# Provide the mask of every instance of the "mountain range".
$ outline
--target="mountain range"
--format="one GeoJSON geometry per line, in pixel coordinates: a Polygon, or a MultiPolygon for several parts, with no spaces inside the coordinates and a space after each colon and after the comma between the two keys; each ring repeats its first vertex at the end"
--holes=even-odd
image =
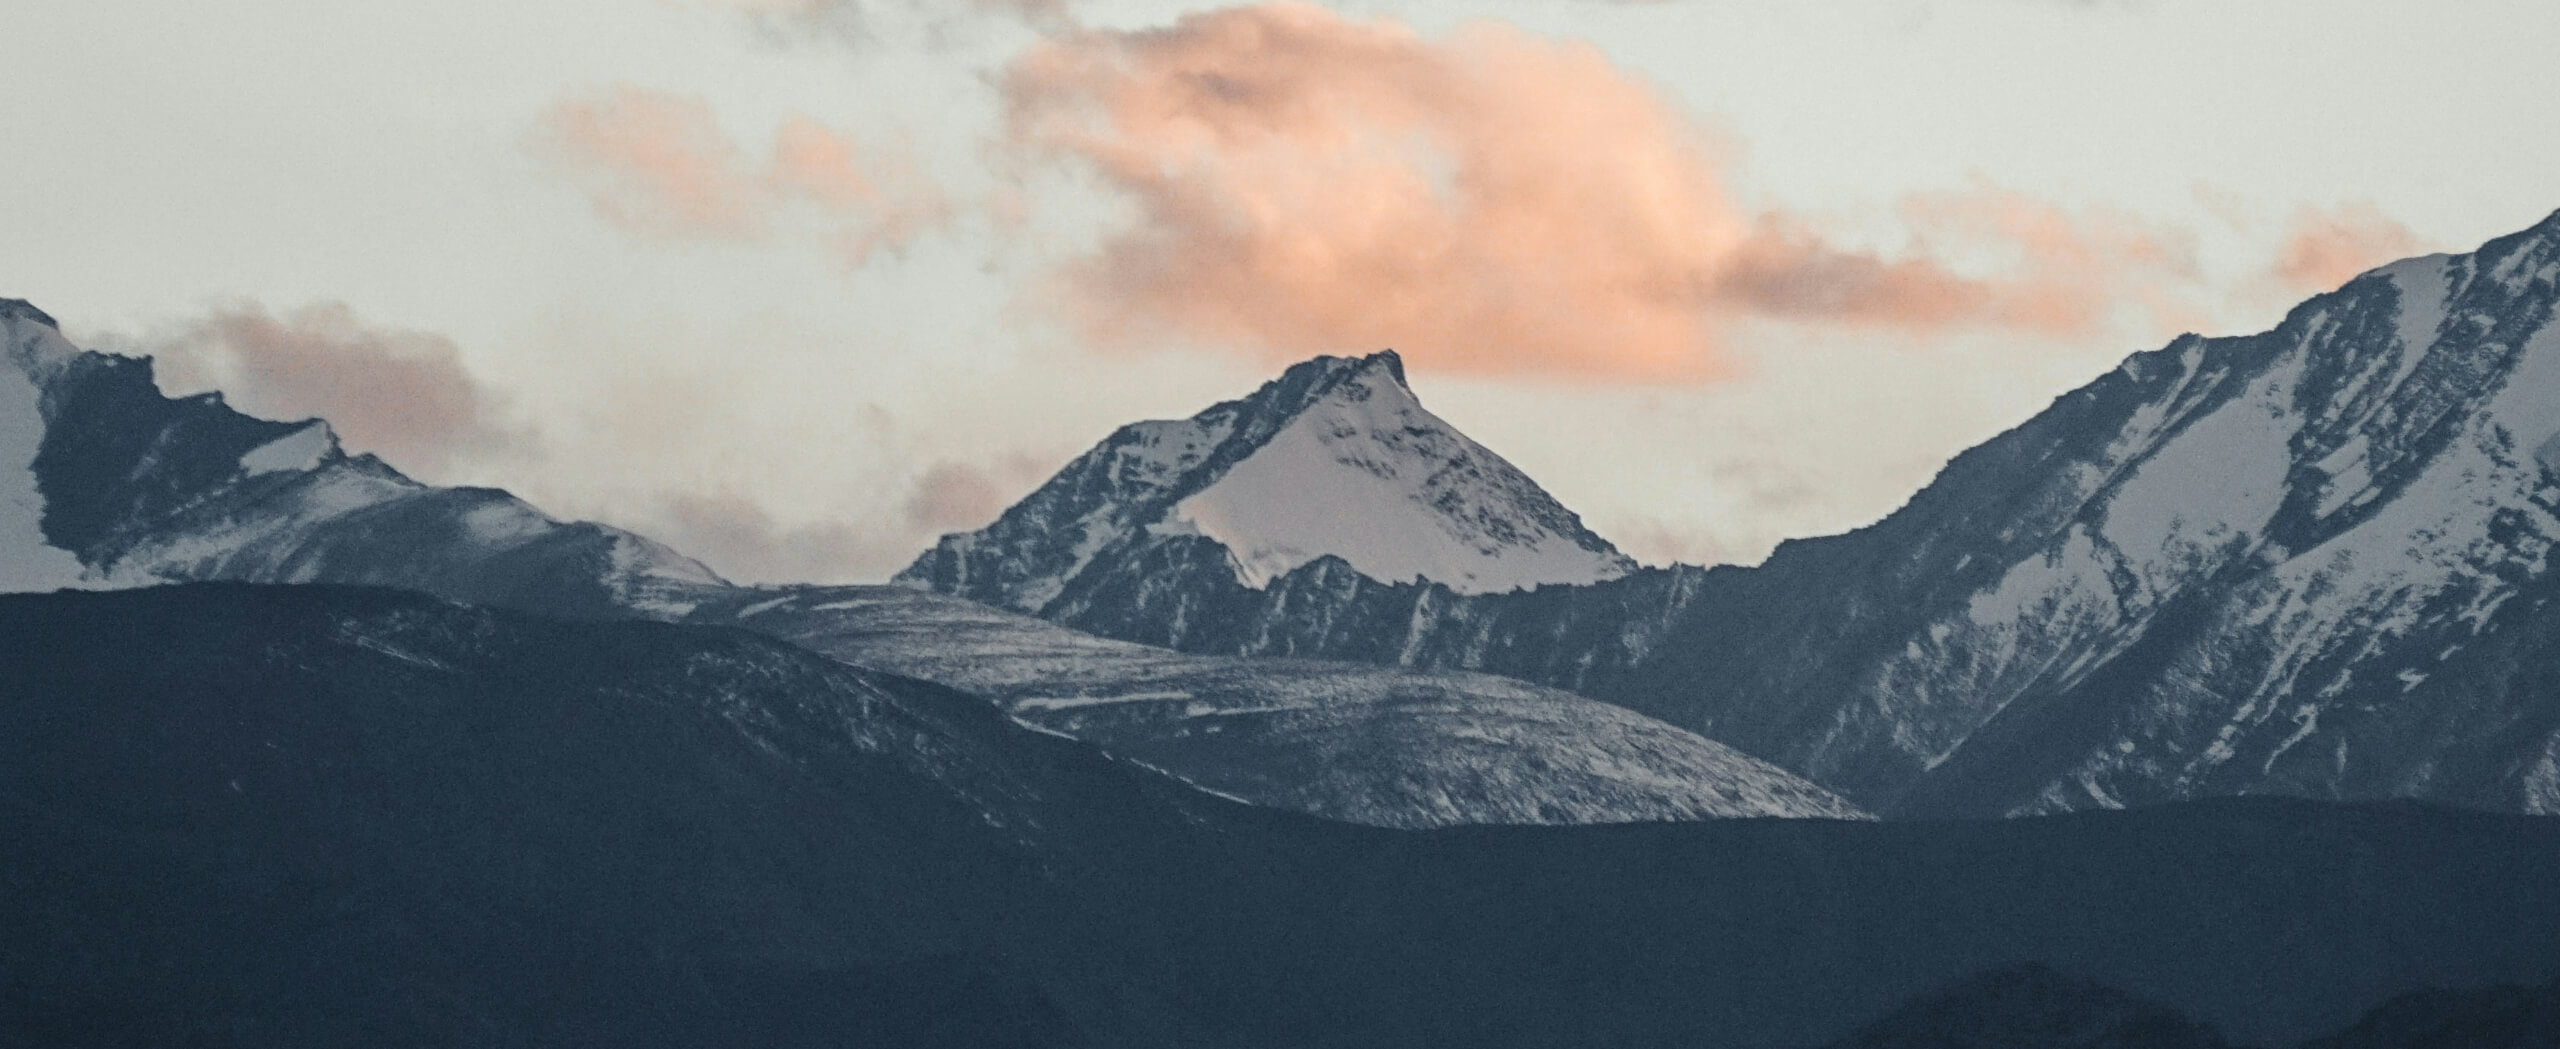
{"type": "Polygon", "coordinates": [[[150,360],[80,350],[33,304],[1,299],[0,744],[0,1041],[62,1045],[1731,1046],[1755,1049],[2511,1048],[2549,1044],[2560,923],[2560,616],[2551,555],[2560,511],[2560,216],[2470,253],[2396,262],[2300,305],[2271,331],[2149,350],[1953,462],[1901,509],[1867,529],[1785,544],[1760,566],[1640,568],[1510,464],[1422,408],[1395,354],[1319,358],[1188,420],[1125,426],[982,531],[945,537],[890,585],[745,587],[642,535],[553,517],[498,489],[432,487],[342,446],[325,420],[271,421],[158,389],[150,360]]]}
{"type": "MultiPolygon", "coordinates": [[[[1688,728],[1794,771],[1873,811],[1896,816],[2014,816],[2257,792],[2340,799],[2417,798],[2517,812],[2560,813],[2560,690],[2554,690],[2552,548],[2560,514],[2560,215],[2467,254],[2421,257],[2379,268],[2300,305],[2271,331],[2232,338],[2185,337],[2134,357],[2012,430],[1962,454],[1893,515],[1848,534],[1785,543],[1760,566],[1674,567],[1495,590],[1368,572],[1351,556],[1320,556],[1274,576],[1210,535],[1100,523],[1059,508],[1175,505],[1220,485],[1219,463],[1250,460],[1250,449],[1204,459],[1179,479],[1116,487],[1108,463],[1149,425],[1124,429],[983,531],[947,538],[901,578],[1110,637],[1198,652],[1296,656],[1483,671],[1575,690],[1688,728]]],[[[1347,373],[1383,387],[1401,373],[1374,359],[1315,361],[1245,401],[1217,407],[1185,426],[1298,403],[1280,394],[1347,373]]],[[[1238,435],[1286,431],[1289,419],[1232,424],[1238,435]]],[[[1452,501],[1452,506],[1537,506],[1525,499],[1452,501]]]]}
{"type": "Polygon", "coordinates": [[[209,581],[375,585],[417,590],[453,600],[560,616],[726,622],[785,635],[829,654],[979,691],[1025,720],[1144,758],[1207,789],[1328,816],[1400,827],[1490,822],[1605,822],[1745,816],[1865,818],[1862,811],[1798,777],[1684,729],[1550,687],[1474,674],[1382,669],[1355,663],[1246,663],[1108,642],[976,605],[900,589],[740,588],[662,544],[608,526],[556,520],[502,490],[424,486],[371,456],[345,454],[324,421],[268,422],[232,410],[214,393],[172,400],[157,389],[150,360],[77,350],[50,317],[26,303],[0,299],[12,383],[22,404],[5,425],[27,463],[0,519],[0,563],[46,566],[48,585],[209,581]]]}
{"type": "Polygon", "coordinates": [[[1155,761],[1204,787],[1321,814],[1410,827],[1469,822],[1594,822],[1732,815],[2002,816],[2258,792],[2344,799],[2414,798],[2526,813],[2560,812],[2560,701],[2553,698],[2551,546],[2560,529],[2559,215],[2468,254],[2407,259],[2303,303],[2268,333],[2186,338],[2142,354],[1955,461],[1897,512],[1857,532],[1785,544],[1760,566],[1638,568],[1518,470],[1421,407],[1395,354],[1318,358],[1191,419],[1124,426],[980,532],[945,537],[896,580],[1104,637],[1193,653],[1200,663],[896,594],[736,587],[674,550],[609,526],[557,521],[501,490],[422,486],[373,457],[343,453],[325,421],[267,422],[231,411],[217,395],[163,397],[146,360],[80,351],[33,305],[0,299],[11,369],[0,369],[0,451],[27,464],[0,499],[1,562],[19,587],[212,579],[386,585],[547,614],[720,620],[832,645],[832,654],[980,689],[1020,717],[1155,761]],[[958,620],[978,623],[969,659],[853,638],[922,640],[958,620]],[[1072,683],[1045,650],[1080,650],[1072,683]]]}

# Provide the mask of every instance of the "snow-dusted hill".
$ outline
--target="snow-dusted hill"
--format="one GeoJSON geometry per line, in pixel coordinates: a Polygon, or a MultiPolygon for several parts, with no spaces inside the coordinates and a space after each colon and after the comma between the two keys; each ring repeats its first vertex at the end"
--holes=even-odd
{"type": "Polygon", "coordinates": [[[946,537],[899,579],[1025,612],[1066,615],[1115,573],[1178,549],[1185,558],[1212,558],[1220,572],[1242,587],[1257,588],[1310,562],[1329,557],[1374,580],[1430,580],[1461,593],[1504,592],[1543,585],[1588,583],[1624,575],[1635,565],[1511,465],[1423,409],[1407,386],[1399,358],[1384,352],[1361,358],[1320,357],[1296,366],[1245,398],[1216,405],[1187,420],[1146,422],[1124,427],[1068,466],[986,530],[946,537]]]}
{"type": "Polygon", "coordinates": [[[1273,653],[1491,671],[1579,689],[1731,743],[1888,813],[1998,815],[2264,792],[2347,798],[2411,797],[2560,814],[2560,698],[2550,651],[2560,629],[2552,551],[2560,524],[2560,214],[2472,253],[2397,262],[2298,306],[2274,331],[2237,338],[2185,337],[2131,359],[2018,428],[1960,456],[1895,515],[1856,533],[1786,544],[1759,568],[1645,570],[1594,585],[1500,595],[1381,583],[1319,560],[1252,592],[1223,582],[1178,550],[1138,560],[1045,615],[1096,632],[1204,652],[1273,653]]]}
{"type": "Polygon", "coordinates": [[[1866,818],[1858,809],[1790,773],[1691,733],[1617,707],[1550,688],[1479,674],[1390,670],[1360,664],[1192,656],[1099,638],[961,599],[892,586],[749,591],[699,610],[690,622],[743,626],[858,665],[945,684],[995,699],[1023,723],[1092,743],[1214,792],[1259,804],[1381,826],[1618,823],[1744,817],[1866,818]]]}

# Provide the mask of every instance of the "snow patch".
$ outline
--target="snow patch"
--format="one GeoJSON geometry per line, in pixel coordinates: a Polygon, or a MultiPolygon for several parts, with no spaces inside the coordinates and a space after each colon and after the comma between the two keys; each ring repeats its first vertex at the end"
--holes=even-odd
{"type": "Polygon", "coordinates": [[[2543,752],[2539,759],[2523,778],[2521,807],[2524,812],[2535,815],[2560,815],[2560,736],[2547,740],[2543,752]]]}
{"type": "Polygon", "coordinates": [[[2297,352],[2204,417],[2193,422],[2139,466],[2109,498],[2102,533],[2156,594],[2174,590],[2218,548],[2237,538],[2260,536],[2282,503],[2292,460],[2289,443],[2296,425],[2287,409],[2303,358],[2297,352]]]}
{"type": "MultiPolygon", "coordinates": [[[[1012,709],[1017,714],[1075,709],[1088,707],[1137,703],[1182,702],[1188,704],[1194,697],[1193,692],[1178,691],[1132,691],[1093,695],[1052,696],[1040,695],[1016,696],[1009,701],[1012,709]]],[[[1200,712],[1192,712],[1186,716],[1200,716],[1200,712]]]]}
{"type": "MultiPolygon", "coordinates": [[[[2010,627],[2021,622],[2042,623],[2049,619],[2056,603],[2072,592],[2085,589],[2090,581],[2105,579],[2095,548],[2086,533],[2074,528],[2061,544],[2040,555],[2031,555],[2013,565],[1994,586],[1975,594],[1968,602],[1967,616],[1976,627],[2010,627]]],[[[1933,642],[1943,642],[1948,632],[1942,623],[1929,632],[1933,642]]]]}
{"type": "Polygon", "coordinates": [[[2396,326],[2399,342],[2398,370],[2392,384],[2394,388],[2412,374],[2436,341],[2446,319],[2450,256],[2435,255],[2409,259],[2383,267],[2380,271],[2393,281],[2399,292],[2399,310],[2396,326]]]}
{"type": "Polygon", "coordinates": [[[253,476],[282,472],[305,473],[315,470],[339,452],[338,440],[325,422],[314,420],[298,430],[254,449],[242,456],[239,464],[246,475],[253,476]]]}
{"type": "Polygon", "coordinates": [[[2329,477],[2320,502],[2315,511],[2316,516],[2326,517],[2351,504],[2371,496],[2373,483],[2369,459],[2371,442],[2364,434],[2357,434],[2314,465],[2329,477]]]}
{"type": "Polygon", "coordinates": [[[790,603],[795,600],[795,596],[788,595],[756,602],[740,608],[733,616],[741,620],[763,614],[790,603]]]}
{"type": "Polygon", "coordinates": [[[518,500],[500,499],[474,507],[461,515],[460,524],[465,531],[481,544],[492,547],[510,546],[535,540],[560,526],[552,519],[518,500]]]}

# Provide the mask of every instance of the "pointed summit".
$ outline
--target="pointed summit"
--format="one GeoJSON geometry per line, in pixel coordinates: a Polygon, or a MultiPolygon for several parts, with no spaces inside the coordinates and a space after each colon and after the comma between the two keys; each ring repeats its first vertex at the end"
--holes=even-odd
{"type": "Polygon", "coordinates": [[[1189,562],[1203,541],[1215,545],[1235,583],[1258,589],[1321,558],[1338,560],[1364,576],[1386,582],[1428,581],[1470,594],[1565,583],[1587,583],[1621,576],[1635,566],[1515,467],[1425,410],[1408,386],[1400,357],[1390,350],[1359,357],[1319,357],[1300,363],[1242,399],[1216,405],[1187,420],[1143,422],[1122,428],[981,532],[947,536],[899,578],[1018,610],[1040,612],[1077,588],[1157,557],[1189,562]]]}
{"type": "Polygon", "coordinates": [[[22,319],[31,320],[58,331],[60,326],[54,318],[27,300],[0,298],[0,322],[22,319]]]}
{"type": "Polygon", "coordinates": [[[1282,374],[1239,401],[1222,404],[1210,412],[1232,405],[1243,405],[1257,414],[1275,417],[1293,416],[1347,384],[1391,385],[1412,397],[1401,359],[1392,349],[1363,356],[1318,356],[1288,367],[1282,374]]]}
{"type": "Polygon", "coordinates": [[[1372,368],[1383,367],[1398,385],[1409,385],[1400,356],[1392,349],[1383,349],[1359,359],[1359,370],[1366,370],[1372,368]]]}

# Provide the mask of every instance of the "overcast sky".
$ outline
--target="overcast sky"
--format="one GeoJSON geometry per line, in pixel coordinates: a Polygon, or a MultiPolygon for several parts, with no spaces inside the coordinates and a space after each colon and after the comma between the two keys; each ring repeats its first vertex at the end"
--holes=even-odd
{"type": "Polygon", "coordinates": [[[1640,559],[1757,560],[1780,538],[1853,528],[1893,508],[1946,460],[2130,354],[2184,330],[2251,332],[2364,266],[2418,250],[2461,250],[2560,210],[2560,4],[2512,3],[1554,0],[1235,5],[1043,0],[467,0],[397,6],[320,0],[0,0],[11,44],[0,74],[0,296],[32,298],[85,345],[159,354],[171,392],[218,386],[265,415],[329,414],[350,440],[433,482],[502,484],[552,510],[647,531],[747,580],[883,578],[944,530],[974,527],[1121,422],[1187,415],[1312,354],[1401,350],[1423,403],[1518,464],[1640,559]]]}

